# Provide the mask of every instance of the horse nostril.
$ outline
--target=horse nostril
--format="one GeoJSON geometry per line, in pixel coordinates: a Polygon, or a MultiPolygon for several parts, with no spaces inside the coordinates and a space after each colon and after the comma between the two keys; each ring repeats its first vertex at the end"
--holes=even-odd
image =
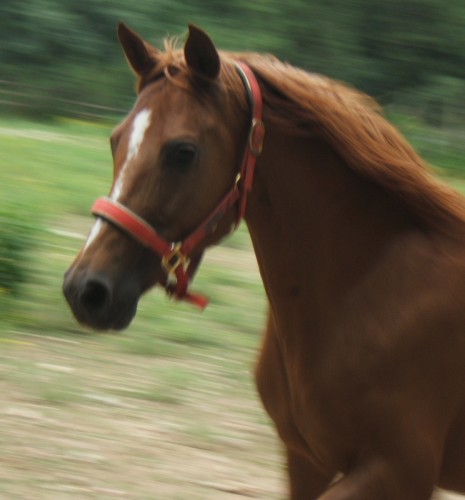
{"type": "Polygon", "coordinates": [[[81,303],[88,312],[99,312],[105,310],[111,302],[111,292],[107,284],[96,279],[90,279],[85,285],[80,297],[81,303]]]}

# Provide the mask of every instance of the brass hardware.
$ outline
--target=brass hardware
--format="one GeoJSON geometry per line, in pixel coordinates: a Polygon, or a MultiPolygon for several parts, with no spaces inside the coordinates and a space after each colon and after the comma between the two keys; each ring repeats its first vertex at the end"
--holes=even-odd
{"type": "Polygon", "coordinates": [[[181,249],[182,243],[177,243],[172,246],[169,252],[163,255],[161,260],[161,264],[168,276],[174,275],[177,269],[181,266],[184,268],[188,265],[189,261],[188,257],[182,253],[181,249]]]}

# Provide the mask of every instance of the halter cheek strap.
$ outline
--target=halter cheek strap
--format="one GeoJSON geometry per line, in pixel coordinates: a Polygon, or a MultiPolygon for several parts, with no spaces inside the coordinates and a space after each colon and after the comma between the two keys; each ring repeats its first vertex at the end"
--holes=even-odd
{"type": "Polygon", "coordinates": [[[203,309],[208,305],[208,299],[202,295],[194,294],[188,291],[189,282],[195,270],[191,266],[190,257],[192,253],[204,239],[215,231],[218,223],[229,209],[237,204],[236,229],[245,214],[248,194],[252,190],[254,172],[256,161],[261,152],[263,144],[265,129],[262,119],[263,102],[259,85],[251,69],[245,63],[237,63],[236,68],[243,82],[246,89],[251,110],[252,120],[241,166],[232,188],[199,226],[183,240],[178,242],[171,242],[162,238],[153,227],[136,214],[123,205],[107,197],[97,199],[92,208],[92,212],[95,216],[103,218],[127,233],[137,241],[148,248],[161,257],[161,266],[167,277],[165,288],[167,293],[180,300],[185,300],[203,309]]]}

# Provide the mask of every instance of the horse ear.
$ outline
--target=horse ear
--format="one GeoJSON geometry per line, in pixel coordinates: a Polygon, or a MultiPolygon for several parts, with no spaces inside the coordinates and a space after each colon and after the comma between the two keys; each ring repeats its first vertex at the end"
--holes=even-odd
{"type": "Polygon", "coordinates": [[[118,37],[128,61],[130,65],[137,75],[143,76],[149,72],[156,64],[156,60],[154,54],[154,50],[150,51],[149,46],[139,35],[127,27],[124,23],[120,22],[118,25],[118,37]]]}
{"type": "Polygon", "coordinates": [[[189,23],[189,32],[184,49],[184,54],[188,67],[195,72],[209,79],[214,79],[219,75],[220,69],[220,59],[217,51],[212,41],[204,31],[197,27],[189,23]]]}

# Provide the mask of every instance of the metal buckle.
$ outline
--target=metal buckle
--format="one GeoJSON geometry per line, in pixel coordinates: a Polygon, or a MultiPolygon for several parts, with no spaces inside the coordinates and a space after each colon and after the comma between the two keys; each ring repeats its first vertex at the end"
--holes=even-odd
{"type": "Polygon", "coordinates": [[[249,134],[249,147],[251,151],[255,156],[259,156],[262,152],[264,139],[265,135],[265,126],[262,120],[254,118],[252,122],[251,128],[249,134]]]}
{"type": "Polygon", "coordinates": [[[181,266],[185,269],[188,264],[189,260],[187,256],[182,253],[181,248],[182,243],[177,243],[172,246],[169,252],[163,255],[161,260],[161,264],[168,276],[174,275],[177,269],[181,266]]]}

